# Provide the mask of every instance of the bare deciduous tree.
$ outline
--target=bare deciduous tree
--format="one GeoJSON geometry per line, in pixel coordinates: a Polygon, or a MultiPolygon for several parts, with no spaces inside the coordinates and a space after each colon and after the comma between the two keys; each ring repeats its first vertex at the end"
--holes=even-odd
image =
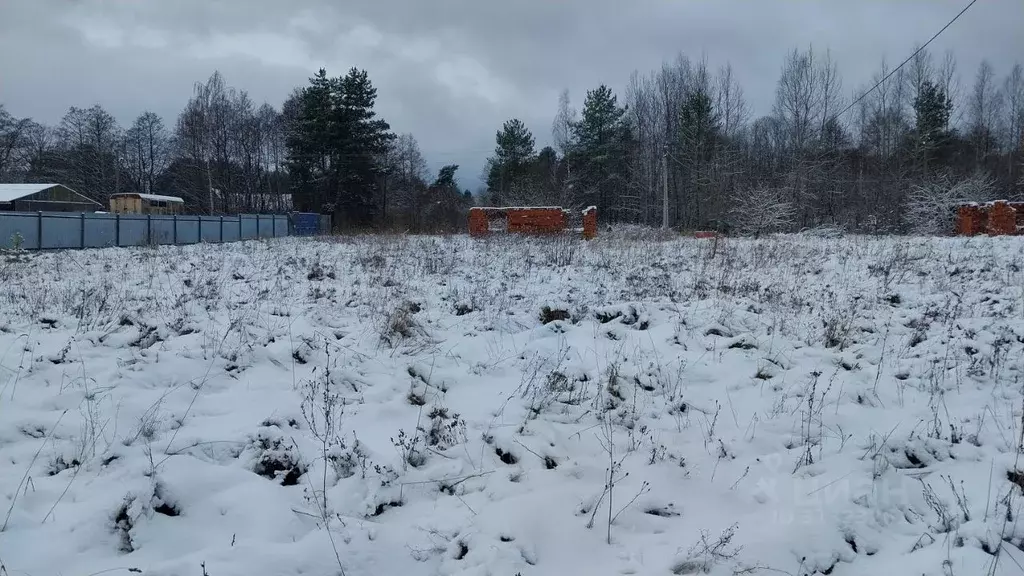
{"type": "Polygon", "coordinates": [[[16,174],[27,172],[31,146],[31,138],[33,131],[42,128],[30,119],[26,118],[16,118],[12,115],[0,103],[0,181],[8,181],[17,177],[16,174]]]}
{"type": "Polygon", "coordinates": [[[572,133],[572,126],[577,120],[577,113],[576,109],[572,107],[570,97],[569,91],[565,88],[559,95],[557,112],[552,124],[552,136],[557,150],[564,156],[568,154],[572,133]]]}
{"type": "Polygon", "coordinates": [[[719,70],[717,81],[717,99],[716,106],[721,122],[723,135],[728,138],[736,138],[749,120],[750,110],[746,101],[744,92],[735,75],[731,64],[727,64],[719,70]]]}
{"type": "Polygon", "coordinates": [[[143,112],[125,133],[124,150],[124,160],[129,180],[135,191],[145,193],[157,193],[156,178],[169,164],[170,140],[161,118],[153,112],[143,112]]]}
{"type": "Polygon", "coordinates": [[[972,92],[968,110],[969,128],[976,154],[976,160],[980,165],[995,149],[1002,102],[1001,94],[996,85],[994,69],[986,59],[979,66],[972,92]]]}

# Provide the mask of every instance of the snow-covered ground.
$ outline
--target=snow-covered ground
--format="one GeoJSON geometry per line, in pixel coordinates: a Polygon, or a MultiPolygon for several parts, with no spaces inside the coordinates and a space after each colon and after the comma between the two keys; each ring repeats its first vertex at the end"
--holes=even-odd
{"type": "Polygon", "coordinates": [[[289,575],[514,575],[629,574],[950,575],[1019,574],[1024,564],[1020,461],[1024,335],[1024,238],[941,239],[776,237],[757,240],[666,240],[619,232],[592,241],[501,238],[369,237],[326,241],[287,239],[220,245],[55,252],[0,259],[0,576],[124,574],[216,576],[289,575]]]}

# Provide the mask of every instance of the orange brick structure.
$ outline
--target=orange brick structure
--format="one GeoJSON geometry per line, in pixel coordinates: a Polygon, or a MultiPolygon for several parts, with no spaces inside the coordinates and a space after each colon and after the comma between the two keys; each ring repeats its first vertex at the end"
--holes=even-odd
{"type": "Polygon", "coordinates": [[[958,235],[971,236],[984,233],[987,227],[987,210],[982,209],[980,205],[974,204],[960,205],[957,210],[956,233],[958,235]]]}
{"type": "Polygon", "coordinates": [[[507,218],[507,231],[511,233],[542,234],[560,233],[566,229],[566,213],[560,208],[524,208],[522,209],[510,209],[506,210],[507,218]]]}
{"type": "Polygon", "coordinates": [[[1015,210],[1016,214],[1016,222],[1018,234],[1024,233],[1024,202],[1008,202],[1009,206],[1015,210]]]}
{"type": "Polygon", "coordinates": [[[958,207],[955,228],[956,235],[972,236],[980,234],[997,235],[1017,235],[1024,232],[1024,202],[1008,202],[1004,199],[984,204],[965,204],[958,207]]]}
{"type": "Polygon", "coordinates": [[[694,237],[698,239],[712,239],[717,237],[718,233],[714,231],[694,231],[694,237]]]}
{"type": "Polygon", "coordinates": [[[998,201],[993,203],[989,209],[988,216],[988,235],[1015,235],[1017,232],[1017,211],[1004,201],[998,201]]]}
{"type": "Polygon", "coordinates": [[[469,210],[468,223],[468,228],[471,236],[478,236],[487,234],[489,231],[489,222],[487,212],[481,209],[473,208],[469,210]]]}
{"type": "Polygon", "coordinates": [[[583,237],[589,240],[595,238],[597,235],[597,210],[595,206],[591,206],[583,211],[583,237]]]}
{"type": "MultiPolygon", "coordinates": [[[[568,222],[568,212],[560,207],[512,207],[506,208],[484,207],[475,207],[470,209],[468,219],[469,232],[471,236],[483,236],[496,231],[502,231],[510,233],[537,234],[559,234],[566,231],[568,222]]],[[[583,212],[584,227],[583,231],[584,237],[591,238],[597,235],[596,208],[592,207],[583,212]],[[588,218],[592,221],[588,229],[588,218]]]]}

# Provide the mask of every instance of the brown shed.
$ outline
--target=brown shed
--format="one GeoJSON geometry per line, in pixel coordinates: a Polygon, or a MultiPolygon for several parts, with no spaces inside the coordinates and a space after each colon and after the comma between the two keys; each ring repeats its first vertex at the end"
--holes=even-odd
{"type": "Polygon", "coordinates": [[[110,198],[111,212],[119,214],[138,214],[171,215],[180,214],[184,205],[184,200],[180,197],[135,193],[114,194],[110,198]]]}

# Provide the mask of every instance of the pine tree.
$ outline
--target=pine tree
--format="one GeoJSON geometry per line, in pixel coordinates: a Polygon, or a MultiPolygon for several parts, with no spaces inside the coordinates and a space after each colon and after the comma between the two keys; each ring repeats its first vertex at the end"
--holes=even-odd
{"type": "Polygon", "coordinates": [[[625,108],[618,106],[616,97],[607,86],[601,85],[596,89],[588,91],[580,121],[573,125],[572,163],[573,169],[572,185],[576,191],[576,196],[585,204],[598,206],[613,219],[621,219],[623,205],[621,195],[626,188],[628,167],[627,159],[631,134],[628,125],[624,120],[625,108]]]}
{"type": "Polygon", "coordinates": [[[502,129],[496,133],[496,146],[494,156],[488,159],[487,170],[487,182],[488,192],[494,205],[499,205],[510,200],[519,201],[531,194],[530,170],[534,157],[534,136],[520,119],[512,119],[505,122],[502,129]]]}
{"type": "Polygon", "coordinates": [[[925,80],[913,104],[916,121],[914,136],[914,142],[918,158],[925,170],[932,159],[948,140],[949,136],[948,128],[952,109],[952,102],[944,90],[929,80],[925,80]]]}
{"type": "Polygon", "coordinates": [[[331,192],[333,188],[330,143],[333,83],[327,76],[326,70],[320,69],[316,75],[310,79],[310,85],[295,93],[283,108],[294,116],[286,140],[287,156],[286,163],[291,174],[295,206],[301,210],[324,212],[334,212],[331,192]]]}
{"type": "Polygon", "coordinates": [[[364,226],[373,222],[376,216],[376,198],[380,183],[380,160],[393,136],[389,131],[390,127],[387,122],[377,118],[373,108],[377,93],[370,81],[366,72],[352,68],[345,77],[338,80],[334,100],[332,134],[339,172],[338,204],[336,211],[340,210],[339,219],[364,226]]]}
{"type": "Polygon", "coordinates": [[[292,98],[296,100],[285,108],[295,111],[286,143],[288,150],[288,165],[298,206],[304,209],[335,213],[335,221],[355,226],[367,226],[375,220],[377,210],[376,200],[383,169],[383,157],[393,136],[387,122],[377,118],[373,108],[376,98],[376,91],[365,72],[353,68],[343,77],[331,79],[323,68],[310,80],[310,84],[292,98]]]}
{"type": "Polygon", "coordinates": [[[533,164],[532,179],[542,203],[549,205],[560,205],[564,200],[560,198],[564,177],[564,164],[559,158],[555,149],[550,146],[545,146],[537,155],[533,164]]]}
{"type": "Polygon", "coordinates": [[[702,213],[702,208],[706,206],[711,195],[711,186],[714,180],[712,175],[713,167],[712,163],[718,150],[721,127],[720,117],[714,106],[712,98],[706,83],[697,83],[685,98],[680,114],[679,123],[679,159],[685,172],[684,179],[692,202],[682,213],[688,217],[683,224],[691,226],[703,226],[708,215],[702,213]]]}
{"type": "Polygon", "coordinates": [[[459,229],[465,221],[468,206],[463,195],[459,190],[459,186],[455,176],[459,165],[446,165],[440,169],[437,176],[428,193],[429,201],[424,208],[424,214],[428,219],[430,227],[435,231],[453,232],[459,229]]]}
{"type": "Polygon", "coordinates": [[[456,194],[458,191],[458,185],[455,179],[455,174],[459,167],[458,165],[447,165],[441,168],[435,181],[432,188],[436,189],[454,191],[456,194]]]}

